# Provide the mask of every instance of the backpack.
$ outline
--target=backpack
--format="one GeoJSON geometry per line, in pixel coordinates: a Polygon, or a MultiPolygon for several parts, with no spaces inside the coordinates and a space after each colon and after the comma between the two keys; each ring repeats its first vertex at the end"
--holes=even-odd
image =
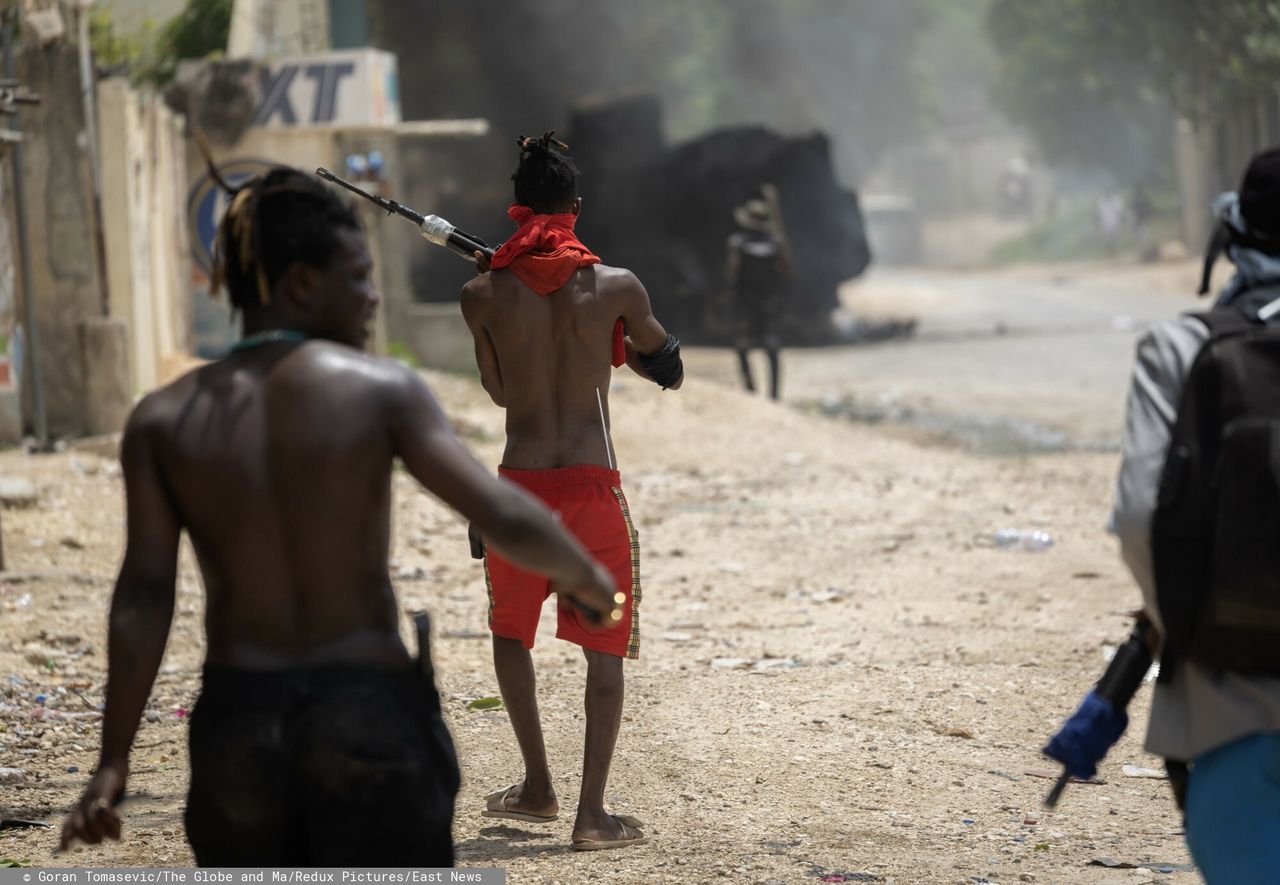
{"type": "Polygon", "coordinates": [[[1181,660],[1193,661],[1213,671],[1227,670],[1260,675],[1280,675],[1280,325],[1269,325],[1255,311],[1249,316],[1233,308],[1192,315],[1209,327],[1210,337],[1193,362],[1185,383],[1161,476],[1151,538],[1158,606],[1165,626],[1161,679],[1168,680],[1181,660]]]}

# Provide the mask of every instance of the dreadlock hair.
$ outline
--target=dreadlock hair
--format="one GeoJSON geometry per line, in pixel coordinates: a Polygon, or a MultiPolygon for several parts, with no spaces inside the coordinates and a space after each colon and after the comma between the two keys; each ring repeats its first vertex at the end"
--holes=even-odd
{"type": "Polygon", "coordinates": [[[578,196],[577,182],[579,171],[567,153],[568,145],[554,138],[555,129],[551,129],[539,137],[518,136],[517,143],[520,149],[519,163],[511,178],[514,183],[514,196],[516,203],[527,206],[538,214],[552,213],[563,208],[578,196]]]}
{"type": "Polygon", "coordinates": [[[300,261],[312,267],[324,267],[338,246],[336,231],[339,227],[360,231],[360,224],[352,207],[328,187],[298,169],[280,166],[235,188],[229,186],[209,160],[210,174],[232,199],[216,234],[211,291],[216,291],[225,283],[233,308],[242,309],[255,305],[268,306],[274,285],[289,266],[300,261]]]}

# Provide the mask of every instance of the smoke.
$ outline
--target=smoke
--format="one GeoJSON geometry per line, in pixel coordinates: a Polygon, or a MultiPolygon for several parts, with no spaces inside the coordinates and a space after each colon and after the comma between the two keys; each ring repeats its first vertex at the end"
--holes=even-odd
{"type": "Polygon", "coordinates": [[[381,0],[372,4],[374,42],[399,54],[403,105],[407,118],[486,116],[503,140],[565,123],[570,105],[594,95],[633,91],[655,92],[664,102],[669,137],[679,141],[725,125],[760,124],[795,133],[822,129],[832,136],[842,177],[855,185],[891,147],[918,137],[931,121],[929,85],[921,74],[918,53],[921,38],[935,19],[936,0],[740,0],[690,3],[679,0],[591,0],[469,0],[465,3],[381,0]]]}

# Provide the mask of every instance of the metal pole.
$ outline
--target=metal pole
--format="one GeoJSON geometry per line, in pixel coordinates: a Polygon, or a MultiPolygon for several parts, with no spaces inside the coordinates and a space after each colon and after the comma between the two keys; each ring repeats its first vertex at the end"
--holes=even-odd
{"type": "MultiPolygon", "coordinates": [[[[24,383],[29,383],[32,398],[34,433],[39,450],[47,450],[49,444],[47,418],[38,355],[39,351],[26,214],[25,191],[22,169],[23,146],[19,143],[12,148],[13,184],[22,283],[24,348],[27,364],[24,383]]],[[[13,55],[13,32],[16,20],[14,10],[4,15],[2,39],[5,78],[15,79],[15,67],[13,55]]],[[[14,132],[20,131],[15,115],[9,117],[9,129],[14,132]]]]}
{"type": "Polygon", "coordinates": [[[110,316],[110,293],[107,269],[100,164],[100,153],[97,129],[95,95],[96,79],[93,66],[89,24],[89,8],[94,0],[82,0],[77,7],[80,75],[92,188],[94,240],[95,257],[98,270],[103,316],[110,316]]]}

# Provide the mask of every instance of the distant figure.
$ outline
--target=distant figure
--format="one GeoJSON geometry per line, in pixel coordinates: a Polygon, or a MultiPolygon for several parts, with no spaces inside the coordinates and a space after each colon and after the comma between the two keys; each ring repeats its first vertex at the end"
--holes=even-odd
{"type": "Polygon", "coordinates": [[[1122,195],[1114,191],[1109,191],[1097,199],[1096,214],[1099,233],[1108,254],[1113,255],[1117,250],[1126,207],[1122,195]]]}
{"type": "MultiPolygon", "coordinates": [[[[673,391],[684,381],[679,342],[654,317],[646,290],[630,270],[604,265],[573,233],[581,206],[576,165],[552,130],[540,137],[520,138],[518,166],[513,175],[515,203],[507,214],[519,227],[493,256],[490,270],[466,284],[461,295],[462,312],[473,335],[481,382],[497,406],[505,409],[507,440],[499,473],[553,507],[562,524],[611,570],[621,611],[616,630],[594,633],[578,612],[559,607],[556,637],[581,647],[586,661],[585,742],[582,778],[571,837],[573,850],[615,849],[648,842],[636,818],[606,811],[604,793],[622,717],[625,660],[639,657],[641,589],[638,540],[614,458],[609,431],[611,369],[625,363],[640,376],[673,391]]],[[[523,779],[488,795],[481,816],[537,824],[556,821],[560,808],[543,739],[531,653],[543,604],[554,585],[497,549],[485,555],[495,673],[524,763],[523,779]]]]}
{"type": "Polygon", "coordinates": [[[732,295],[735,324],[735,346],[745,389],[752,393],[756,390],[749,360],[749,351],[759,346],[767,353],[770,370],[770,398],[778,401],[780,390],[780,363],[778,327],[782,316],[784,292],[791,276],[791,267],[786,252],[774,230],[774,219],[767,202],[754,198],[736,209],[733,218],[740,229],[731,234],[727,242],[727,278],[732,295]]]}
{"type": "Polygon", "coordinates": [[[1135,187],[1129,202],[1129,212],[1133,225],[1135,251],[1139,260],[1145,263],[1155,261],[1159,254],[1151,235],[1151,222],[1155,209],[1143,186],[1140,184],[1135,187]]]}
{"type": "Polygon", "coordinates": [[[438,696],[400,639],[400,614],[388,569],[393,468],[397,460],[428,489],[475,524],[496,547],[523,567],[549,575],[554,591],[608,625],[614,607],[612,577],[527,492],[493,477],[458,440],[421,377],[398,363],[362,352],[380,298],[371,281],[372,259],[353,208],[309,174],[278,167],[229,191],[230,206],[219,229],[215,281],[222,278],[244,322],[244,336],[231,353],[142,398],[130,417],[120,446],[128,513],[126,550],[110,605],[106,694],[101,752],[93,777],[64,825],[60,847],[120,838],[130,750],[162,659],[174,612],[180,537],[188,533],[204,579],[206,651],[199,698],[190,717],[190,784],[183,817],[197,864],[220,867],[452,866],[451,824],[460,775],[438,696]]]}
{"type": "Polygon", "coordinates": [[[1018,154],[1007,163],[1000,177],[1000,203],[1003,214],[1009,217],[1022,217],[1030,215],[1032,206],[1032,180],[1030,164],[1024,155],[1018,154]]]}

